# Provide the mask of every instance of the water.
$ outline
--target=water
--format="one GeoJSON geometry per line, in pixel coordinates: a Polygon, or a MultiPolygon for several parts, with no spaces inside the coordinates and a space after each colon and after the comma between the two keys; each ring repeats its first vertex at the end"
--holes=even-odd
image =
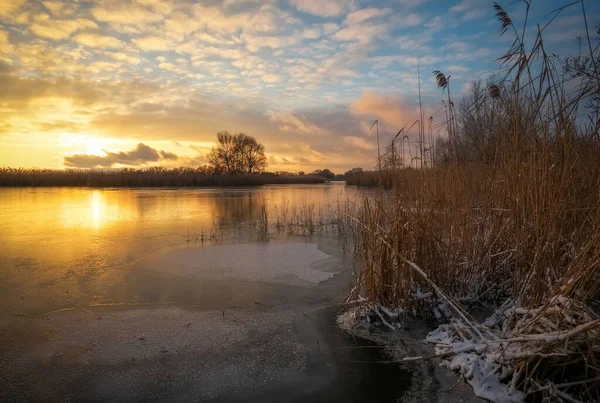
{"type": "MultiPolygon", "coordinates": [[[[280,185],[251,188],[183,189],[94,189],[72,188],[18,188],[0,189],[0,312],[19,312],[29,314],[37,314],[76,305],[95,303],[152,302],[165,300],[165,293],[176,294],[176,287],[156,286],[163,278],[147,272],[143,277],[140,271],[146,270],[145,259],[182,245],[187,245],[194,235],[216,233],[226,236],[250,227],[262,206],[266,205],[272,217],[283,210],[300,209],[304,206],[314,206],[315,211],[325,213],[341,201],[358,196],[360,191],[341,182],[322,185],[280,185]]],[[[189,299],[179,302],[191,303],[189,299]]]]}
{"type": "Polygon", "coordinates": [[[279,236],[267,243],[252,237],[256,219],[266,205],[270,220],[285,211],[289,216],[308,207],[324,219],[338,204],[361,196],[362,192],[339,182],[325,185],[298,185],[219,189],[102,189],[36,188],[0,189],[0,401],[204,401],[305,401],[396,401],[410,383],[409,373],[396,367],[381,366],[381,349],[356,349],[357,341],[334,326],[335,313],[350,287],[352,258],[343,253],[334,237],[279,236]],[[195,234],[219,233],[219,239],[200,242],[195,234]]]}

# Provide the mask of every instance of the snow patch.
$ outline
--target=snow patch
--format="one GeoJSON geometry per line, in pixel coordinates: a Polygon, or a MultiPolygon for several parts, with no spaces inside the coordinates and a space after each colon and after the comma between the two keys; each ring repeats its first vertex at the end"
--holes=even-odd
{"type": "Polygon", "coordinates": [[[485,356],[487,345],[483,343],[476,343],[465,341],[457,341],[458,336],[453,328],[445,323],[429,334],[426,338],[427,343],[436,343],[436,355],[449,357],[449,359],[443,360],[441,364],[459,373],[471,386],[476,396],[498,403],[518,403],[523,401],[524,393],[511,389],[509,385],[503,384],[497,374],[501,367],[497,362],[485,356]]]}

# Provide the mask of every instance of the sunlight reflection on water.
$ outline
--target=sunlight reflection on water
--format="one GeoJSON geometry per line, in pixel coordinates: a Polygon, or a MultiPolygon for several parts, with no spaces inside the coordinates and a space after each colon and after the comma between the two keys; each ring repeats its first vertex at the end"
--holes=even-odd
{"type": "MultiPolygon", "coordinates": [[[[148,256],[178,245],[185,245],[189,234],[195,234],[215,228],[226,230],[254,220],[264,204],[272,212],[285,206],[292,209],[308,205],[323,211],[336,207],[337,203],[360,194],[357,189],[340,184],[333,183],[324,185],[280,185],[251,188],[185,189],[95,189],[73,188],[16,188],[0,189],[0,311],[8,311],[24,295],[30,296],[22,302],[21,309],[35,299],[38,304],[50,304],[54,308],[60,308],[82,296],[93,298],[95,294],[107,294],[108,287],[114,291],[134,278],[137,272],[143,272],[146,268],[140,262],[148,256]]],[[[139,284],[134,292],[141,293],[139,284]]]]}

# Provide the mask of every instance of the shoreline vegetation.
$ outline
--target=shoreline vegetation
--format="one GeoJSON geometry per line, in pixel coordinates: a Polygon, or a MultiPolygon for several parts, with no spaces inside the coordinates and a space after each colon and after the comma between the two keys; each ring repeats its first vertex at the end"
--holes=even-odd
{"type": "MultiPolygon", "coordinates": [[[[347,184],[390,189],[364,199],[362,205],[346,207],[340,214],[339,231],[360,263],[355,286],[347,301],[354,307],[340,317],[341,322],[397,330],[405,317],[434,318],[440,326],[425,339],[435,347],[436,356],[469,383],[477,396],[496,402],[600,401],[600,30],[581,39],[589,53],[570,58],[547,54],[541,28],[528,35],[527,26],[517,27],[502,6],[493,3],[501,35],[510,35],[513,43],[507,53],[499,58],[499,73],[485,85],[473,82],[470,91],[456,107],[450,92],[450,77],[437,70],[433,72],[442,96],[446,119],[440,124],[421,115],[418,141],[407,144],[418,151],[404,162],[405,133],[403,127],[379,159],[379,169],[348,178],[347,184]],[[490,313],[486,320],[474,319],[473,309],[490,313]],[[434,134],[442,129],[446,135],[433,142],[434,134]]],[[[582,8],[581,19],[588,27],[582,1],[568,5],[582,8]]],[[[431,357],[403,357],[399,362],[435,358],[431,357]]]]}
{"type": "Polygon", "coordinates": [[[317,175],[296,175],[288,173],[283,174],[266,172],[254,173],[237,173],[233,174],[221,173],[212,173],[202,168],[174,168],[170,169],[158,167],[144,169],[134,169],[130,168],[118,169],[69,169],[65,170],[53,169],[34,169],[0,168],[0,187],[210,187],[233,186],[258,186],[272,184],[317,184],[324,183],[326,179],[317,175]]]}

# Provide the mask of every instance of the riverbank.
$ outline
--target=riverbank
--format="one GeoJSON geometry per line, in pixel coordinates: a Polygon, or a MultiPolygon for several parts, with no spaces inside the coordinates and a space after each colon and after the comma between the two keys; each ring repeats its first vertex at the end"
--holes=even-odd
{"type": "Polygon", "coordinates": [[[188,168],[175,168],[171,169],[159,168],[137,169],[68,169],[64,170],[46,169],[34,169],[0,168],[0,187],[161,187],[214,187],[237,186],[257,186],[271,184],[316,184],[326,182],[325,178],[315,175],[285,175],[272,173],[234,174],[216,174],[208,173],[200,169],[188,168]]]}

